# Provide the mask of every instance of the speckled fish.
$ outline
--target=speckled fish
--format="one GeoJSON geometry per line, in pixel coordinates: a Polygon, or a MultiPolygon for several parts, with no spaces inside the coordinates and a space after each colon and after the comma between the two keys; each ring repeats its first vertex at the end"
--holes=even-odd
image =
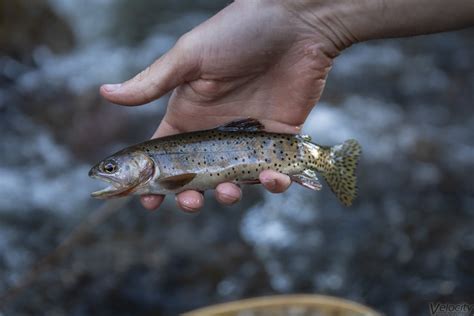
{"type": "Polygon", "coordinates": [[[180,134],[150,140],[124,149],[108,157],[93,167],[88,176],[108,182],[111,186],[91,194],[95,198],[109,198],[125,196],[131,194],[174,194],[186,190],[195,190],[202,191],[215,188],[219,183],[230,182],[238,184],[259,183],[258,176],[261,171],[271,169],[288,175],[293,181],[313,190],[321,190],[321,185],[315,173],[321,174],[343,205],[350,206],[357,194],[355,171],[361,151],[360,145],[354,140],[347,140],[342,144],[331,147],[313,144],[309,136],[265,132],[261,123],[253,119],[246,119],[232,122],[214,129],[180,134]]]}

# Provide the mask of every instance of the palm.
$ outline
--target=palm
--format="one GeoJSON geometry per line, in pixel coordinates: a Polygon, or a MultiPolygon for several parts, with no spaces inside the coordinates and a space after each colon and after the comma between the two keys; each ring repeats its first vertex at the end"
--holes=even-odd
{"type": "MultiPolygon", "coordinates": [[[[266,16],[257,18],[252,15],[253,10],[247,14],[235,9],[233,4],[183,37],[177,46],[192,70],[186,74],[187,81],[176,88],[170,100],[167,112],[157,135],[209,128],[237,118],[250,117],[260,119],[269,130],[296,133],[321,94],[332,60],[315,48],[314,35],[307,40],[285,28],[279,31],[278,13],[271,12],[266,16]],[[192,67],[194,62],[198,67],[192,67]]],[[[286,16],[285,23],[289,23],[286,16]]]]}

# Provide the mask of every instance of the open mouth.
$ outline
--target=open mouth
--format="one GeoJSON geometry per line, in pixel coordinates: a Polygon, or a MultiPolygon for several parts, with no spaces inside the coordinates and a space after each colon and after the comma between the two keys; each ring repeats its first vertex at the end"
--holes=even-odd
{"type": "Polygon", "coordinates": [[[108,178],[103,177],[99,175],[91,175],[91,178],[101,180],[108,183],[109,184],[106,188],[91,193],[91,196],[95,198],[103,199],[124,196],[131,192],[136,186],[130,186],[124,187],[120,184],[108,178]]]}

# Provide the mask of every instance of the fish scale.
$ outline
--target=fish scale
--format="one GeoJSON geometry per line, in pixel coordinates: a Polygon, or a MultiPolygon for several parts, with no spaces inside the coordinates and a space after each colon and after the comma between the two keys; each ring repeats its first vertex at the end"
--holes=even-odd
{"type": "MultiPolygon", "coordinates": [[[[261,124],[257,120],[248,119],[229,123],[215,129],[174,135],[155,139],[127,148],[107,158],[91,169],[92,176],[105,178],[113,184],[121,184],[111,175],[106,175],[100,170],[107,164],[123,165],[140,164],[153,168],[153,172],[142,170],[140,174],[146,174],[148,179],[138,181],[126,194],[170,194],[192,189],[202,191],[215,188],[219,183],[232,182],[237,184],[258,183],[259,173],[268,169],[287,174],[294,181],[313,190],[319,190],[321,186],[315,173],[321,174],[344,205],[351,205],[356,193],[355,170],[360,151],[360,145],[354,140],[350,140],[341,145],[330,147],[317,145],[311,142],[309,137],[295,135],[264,132],[261,124]]],[[[122,196],[115,194],[105,192],[106,197],[122,196]]],[[[131,176],[121,175],[130,182],[131,176]]],[[[119,178],[120,166],[115,178],[119,178]]],[[[122,185],[132,187],[131,183],[122,185]]]]}
{"type": "MultiPolygon", "coordinates": [[[[303,165],[308,152],[304,147],[303,141],[295,137],[284,134],[275,134],[244,132],[221,132],[209,131],[196,134],[184,144],[173,141],[159,140],[161,151],[149,153],[161,168],[161,176],[166,177],[175,176],[186,172],[191,173],[198,172],[197,182],[209,177],[205,189],[211,188],[221,180],[243,183],[257,179],[260,172],[267,169],[272,169],[289,175],[300,172],[300,165],[303,165]],[[205,140],[214,136],[216,140],[205,140]],[[202,141],[192,141],[195,139],[205,139],[202,141]],[[203,148],[208,148],[205,152],[203,148]]],[[[182,189],[188,189],[193,186],[193,182],[182,189]]]]}

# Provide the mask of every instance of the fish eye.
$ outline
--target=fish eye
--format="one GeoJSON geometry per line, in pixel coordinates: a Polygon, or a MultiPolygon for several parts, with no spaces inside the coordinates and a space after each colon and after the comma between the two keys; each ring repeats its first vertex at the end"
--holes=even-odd
{"type": "Polygon", "coordinates": [[[117,163],[115,161],[111,160],[105,162],[102,167],[103,171],[110,174],[111,173],[115,172],[117,169],[117,163]]]}

